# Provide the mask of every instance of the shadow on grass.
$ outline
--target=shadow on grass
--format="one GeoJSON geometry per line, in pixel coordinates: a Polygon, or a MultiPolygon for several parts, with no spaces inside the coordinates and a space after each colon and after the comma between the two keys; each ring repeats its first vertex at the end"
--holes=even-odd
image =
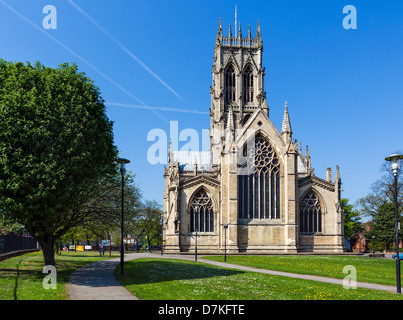
{"type": "Polygon", "coordinates": [[[116,271],[115,274],[120,282],[125,285],[130,285],[154,283],[167,281],[184,280],[191,280],[215,277],[224,277],[244,273],[243,271],[224,269],[204,264],[191,262],[180,260],[156,259],[137,259],[125,263],[125,270],[123,278],[116,271]]]}

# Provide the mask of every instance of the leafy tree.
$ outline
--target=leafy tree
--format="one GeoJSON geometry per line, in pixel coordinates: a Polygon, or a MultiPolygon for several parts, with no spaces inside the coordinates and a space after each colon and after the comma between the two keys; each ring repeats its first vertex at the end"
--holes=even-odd
{"type": "MultiPolygon", "coordinates": [[[[3,221],[0,218],[0,234],[6,234],[12,232],[10,233],[21,234],[26,234],[27,232],[23,225],[22,225],[18,223],[8,224],[3,221]]],[[[1,218],[1,214],[0,212],[0,216],[1,218]]]]}
{"type": "Polygon", "coordinates": [[[147,201],[141,206],[137,215],[130,221],[128,226],[127,233],[132,234],[138,244],[143,239],[147,238],[147,245],[157,244],[161,244],[162,224],[161,218],[162,212],[161,206],[158,202],[154,201],[147,201]]]}
{"type": "Polygon", "coordinates": [[[38,62],[34,65],[8,62],[0,59],[0,204],[2,220],[11,223],[20,223],[41,245],[46,265],[55,265],[54,254],[54,242],[71,228],[81,224],[88,218],[96,203],[88,203],[98,192],[100,181],[106,176],[115,174],[117,168],[114,162],[117,156],[117,150],[113,142],[112,122],[107,118],[104,103],[99,90],[90,79],[78,71],[76,65],[63,64],[56,68],[45,67],[38,62]]]}
{"type": "MultiPolygon", "coordinates": [[[[366,233],[367,238],[372,238],[372,236],[375,236],[374,240],[379,243],[379,242],[383,242],[388,250],[390,248],[390,244],[396,242],[395,223],[395,206],[393,202],[388,201],[384,201],[378,208],[376,213],[373,218],[372,222],[370,223],[371,229],[366,233]]],[[[403,225],[403,220],[401,216],[399,216],[399,222],[403,225]]],[[[403,233],[401,229],[399,232],[399,237],[402,237],[403,233]]]]}
{"type": "Polygon", "coordinates": [[[354,209],[353,205],[348,203],[349,201],[348,199],[342,198],[341,203],[343,207],[344,213],[344,234],[346,238],[350,238],[352,236],[357,232],[361,231],[362,230],[360,213],[358,210],[354,209]]]}
{"type": "MultiPolygon", "coordinates": [[[[394,176],[390,172],[389,168],[389,164],[385,161],[382,166],[381,171],[385,173],[381,178],[371,185],[371,192],[366,196],[358,200],[358,205],[360,206],[362,215],[363,217],[372,219],[377,213],[379,208],[385,201],[388,202],[394,203],[394,176]]],[[[397,187],[398,193],[398,206],[401,210],[403,203],[403,174],[400,174],[398,178],[398,183],[397,187]]]]}
{"type": "MultiPolygon", "coordinates": [[[[395,242],[395,227],[394,182],[394,177],[390,172],[389,168],[390,164],[385,161],[382,167],[382,172],[386,173],[371,186],[371,192],[366,196],[358,200],[362,217],[370,220],[370,231],[365,234],[367,238],[372,239],[373,234],[376,242],[384,242],[387,248],[390,248],[390,243],[395,242]]],[[[401,173],[398,177],[397,192],[397,200],[399,211],[399,222],[403,222],[401,216],[403,201],[403,176],[401,173]]],[[[402,237],[403,233],[403,229],[399,231],[399,236],[402,237]]]]}
{"type": "MultiPolygon", "coordinates": [[[[103,239],[110,239],[115,238],[115,243],[120,243],[121,213],[121,176],[120,172],[116,171],[115,175],[106,177],[99,183],[97,194],[81,207],[81,216],[85,218],[79,226],[72,229],[62,237],[61,242],[71,242],[74,240],[85,242],[103,239]]],[[[124,226],[127,231],[129,225],[140,215],[142,209],[142,205],[140,201],[141,195],[139,187],[135,183],[135,175],[130,172],[126,172],[125,177],[125,195],[124,199],[125,203],[125,221],[124,226]]]]}
{"type": "Polygon", "coordinates": [[[155,241],[155,243],[159,243],[162,232],[162,226],[161,221],[162,212],[161,207],[158,202],[154,201],[147,201],[143,209],[144,211],[144,216],[145,232],[147,236],[147,244],[150,245],[155,241]]]}

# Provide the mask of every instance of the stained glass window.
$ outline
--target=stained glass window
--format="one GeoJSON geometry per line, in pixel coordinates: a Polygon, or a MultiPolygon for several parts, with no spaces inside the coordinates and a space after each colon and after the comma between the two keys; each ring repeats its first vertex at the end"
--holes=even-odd
{"type": "Polygon", "coordinates": [[[246,145],[243,151],[243,155],[246,160],[244,166],[248,166],[248,174],[238,174],[238,217],[242,219],[280,219],[280,163],[275,151],[269,142],[261,136],[256,136],[254,145],[250,146],[246,145]]]}
{"type": "Polygon", "coordinates": [[[211,198],[208,194],[204,189],[200,189],[193,198],[190,208],[190,232],[195,232],[196,230],[199,232],[214,232],[214,215],[213,204],[211,198]]]}

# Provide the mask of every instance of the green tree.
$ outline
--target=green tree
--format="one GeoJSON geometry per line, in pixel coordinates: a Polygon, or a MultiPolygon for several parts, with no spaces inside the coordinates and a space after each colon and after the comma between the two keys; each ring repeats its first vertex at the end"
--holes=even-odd
{"type": "Polygon", "coordinates": [[[145,239],[148,246],[151,245],[157,245],[162,243],[162,211],[161,206],[158,202],[153,200],[154,201],[147,201],[139,207],[138,214],[134,216],[128,223],[127,233],[132,234],[138,244],[145,239]]]}
{"type": "MultiPolygon", "coordinates": [[[[390,164],[386,160],[382,166],[382,172],[386,172],[382,177],[372,184],[370,193],[366,196],[358,200],[358,204],[363,218],[370,220],[370,231],[366,233],[366,237],[371,240],[373,235],[375,236],[374,240],[376,243],[383,242],[388,249],[391,243],[395,241],[395,229],[394,182],[394,177],[390,172],[390,164]]],[[[398,177],[397,192],[397,200],[399,211],[399,221],[402,222],[401,216],[403,201],[403,176],[401,173],[398,177]]],[[[403,229],[399,231],[399,236],[402,237],[403,233],[403,229]]],[[[398,151],[394,153],[402,153],[398,151]]]]}
{"type": "Polygon", "coordinates": [[[346,238],[349,238],[357,232],[362,231],[361,220],[360,212],[354,208],[353,204],[348,204],[349,200],[342,197],[341,202],[344,212],[344,234],[346,238]]]}
{"type": "MultiPolygon", "coordinates": [[[[82,225],[84,234],[93,234],[98,238],[110,239],[114,236],[115,243],[120,243],[121,215],[121,173],[117,171],[115,175],[106,177],[99,185],[97,194],[81,208],[82,211],[87,211],[87,218],[82,225]]],[[[135,182],[135,175],[128,171],[125,173],[124,199],[124,231],[127,234],[130,227],[136,219],[141,213],[143,206],[141,202],[141,193],[139,188],[135,182]]]]}
{"type": "Polygon", "coordinates": [[[90,79],[78,71],[76,65],[63,64],[56,68],[45,67],[38,62],[33,66],[29,63],[14,63],[0,60],[0,204],[3,221],[22,224],[26,229],[41,245],[46,265],[55,265],[54,254],[54,242],[71,228],[82,223],[88,210],[82,210],[82,206],[98,192],[99,183],[102,178],[117,171],[116,164],[117,150],[113,142],[113,123],[107,118],[104,103],[99,90],[90,79]]]}
{"type": "Polygon", "coordinates": [[[157,244],[161,243],[160,236],[162,233],[162,212],[160,204],[156,201],[146,201],[144,208],[143,207],[144,213],[144,218],[145,232],[147,236],[147,245],[157,244]]]}
{"type": "MultiPolygon", "coordinates": [[[[372,238],[372,236],[375,236],[374,240],[378,243],[380,242],[384,243],[386,248],[390,249],[392,243],[394,243],[396,239],[395,228],[395,207],[393,202],[388,201],[384,201],[378,208],[370,224],[371,228],[369,232],[366,233],[367,238],[372,238]]],[[[400,216],[398,221],[402,224],[403,220],[400,216]]],[[[402,231],[399,231],[399,236],[402,237],[402,231]]]]}

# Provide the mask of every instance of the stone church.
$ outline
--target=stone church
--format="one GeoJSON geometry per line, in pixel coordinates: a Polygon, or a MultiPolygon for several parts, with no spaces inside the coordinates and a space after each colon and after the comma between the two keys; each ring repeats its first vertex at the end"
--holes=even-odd
{"type": "Polygon", "coordinates": [[[334,181],[330,167],[326,173],[326,179],[318,178],[312,169],[308,146],[304,155],[293,135],[287,103],[285,105],[281,132],[271,122],[264,86],[265,69],[262,63],[263,44],[259,21],[257,27],[256,36],[252,38],[250,26],[247,35],[243,37],[240,23],[237,35],[232,35],[230,25],[228,36],[223,35],[220,21],[215,43],[212,73],[210,120],[210,151],[178,151],[169,146],[168,165],[164,172],[165,183],[163,225],[163,250],[168,253],[195,252],[197,242],[197,251],[201,253],[223,253],[225,248],[228,253],[277,254],[304,252],[316,252],[339,253],[344,251],[343,220],[343,210],[340,203],[341,183],[339,169],[336,165],[334,181]]]}

